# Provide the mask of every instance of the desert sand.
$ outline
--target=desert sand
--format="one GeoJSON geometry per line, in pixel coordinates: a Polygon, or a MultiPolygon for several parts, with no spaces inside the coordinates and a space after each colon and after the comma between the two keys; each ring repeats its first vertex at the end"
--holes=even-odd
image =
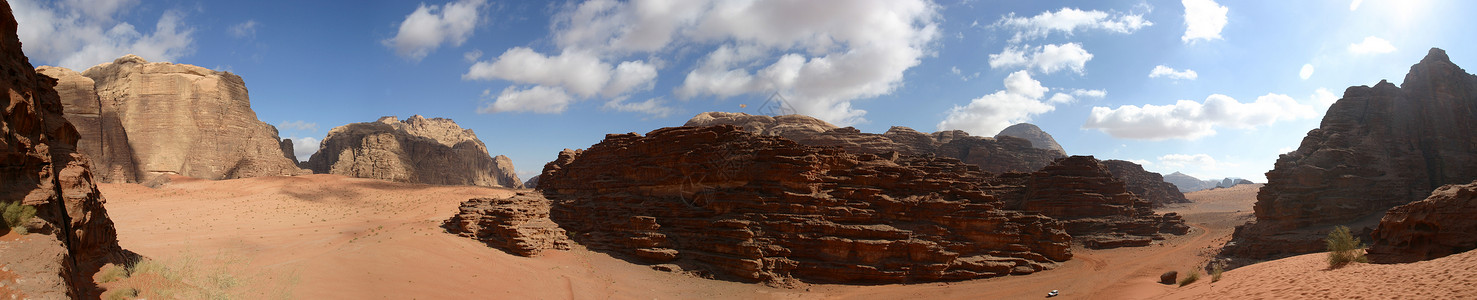
{"type": "MultiPolygon", "coordinates": [[[[268,177],[215,181],[180,178],[156,190],[135,184],[105,184],[101,187],[123,247],[159,261],[189,260],[203,269],[229,269],[247,282],[235,294],[270,296],[288,294],[293,298],[326,299],[386,299],[503,298],[536,299],[853,299],[941,298],[1000,299],[1042,298],[1050,290],[1061,290],[1060,299],[1220,298],[1246,296],[1276,298],[1287,295],[1266,281],[1282,280],[1281,285],[1294,290],[1309,288],[1286,278],[1314,278],[1330,280],[1367,273],[1381,275],[1362,280],[1373,282],[1400,277],[1438,285],[1438,277],[1473,273],[1428,272],[1414,278],[1389,266],[1358,265],[1332,272],[1317,268],[1322,256],[1303,256],[1226,272],[1224,280],[1211,285],[1206,275],[1201,282],[1183,288],[1156,283],[1159,274],[1173,269],[1184,274],[1203,265],[1237,225],[1249,219],[1258,184],[1186,194],[1195,203],[1168,207],[1159,211],[1181,213],[1194,228],[1190,233],[1144,247],[1102,250],[1074,249],[1075,258],[1051,270],[1025,276],[1012,276],[960,282],[861,286],[816,284],[789,288],[711,280],[655,270],[578,247],[570,251],[548,251],[531,258],[512,255],[472,240],[447,233],[439,226],[469,197],[507,197],[516,191],[498,188],[408,184],[321,174],[291,177],[268,177]]],[[[1455,287],[1435,292],[1465,294],[1474,292],[1455,287]]],[[[1463,262],[1477,261],[1477,256],[1462,255],[1463,262]]],[[[1309,294],[1314,297],[1360,294],[1309,294]]],[[[1419,285],[1384,283],[1400,287],[1419,285]]]]}

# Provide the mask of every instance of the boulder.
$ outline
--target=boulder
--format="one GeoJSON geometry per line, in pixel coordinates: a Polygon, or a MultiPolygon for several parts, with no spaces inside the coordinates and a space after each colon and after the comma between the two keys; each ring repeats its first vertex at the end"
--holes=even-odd
{"type": "Polygon", "coordinates": [[[1367,255],[1371,262],[1380,263],[1407,263],[1433,259],[1477,249],[1477,218],[1473,218],[1477,213],[1477,181],[1466,184],[1441,186],[1426,199],[1394,207],[1388,211],[1373,234],[1373,239],[1367,255]]]}
{"type": "Polygon", "coordinates": [[[572,238],[583,245],[643,263],[676,265],[686,271],[706,272],[718,278],[746,281],[785,281],[791,278],[816,282],[859,283],[892,283],[961,280],[1038,272],[1071,258],[1070,239],[1059,222],[1049,217],[1002,209],[1003,203],[981,190],[984,175],[979,168],[951,158],[905,155],[894,152],[882,154],[851,153],[840,147],[813,147],[774,135],[758,134],[727,125],[662,128],[646,134],[612,134],[585,151],[562,151],[557,160],[546,165],[537,188],[552,202],[551,218],[572,233],[572,238]]]}
{"type": "Polygon", "coordinates": [[[998,139],[1003,136],[1012,136],[1030,141],[1034,148],[1054,151],[1060,155],[1065,156],[1066,152],[1054,139],[1049,133],[1047,133],[1034,124],[1028,123],[1019,123],[1008,127],[999,132],[995,137],[998,139]]]}
{"type": "Polygon", "coordinates": [[[1433,48],[1422,61],[1412,66],[1400,87],[1383,80],[1374,86],[1360,86],[1347,88],[1342,98],[1329,108],[1319,128],[1310,131],[1297,150],[1280,156],[1273,169],[1266,174],[1268,183],[1261,188],[1254,208],[1256,220],[1240,227],[1222,252],[1225,257],[1258,260],[1324,251],[1323,239],[1334,226],[1348,226],[1365,241],[1388,209],[1423,199],[1441,185],[1467,183],[1477,179],[1477,124],[1477,107],[1477,78],[1451,62],[1445,51],[1433,48]]]}
{"type": "Polygon", "coordinates": [[[311,156],[307,164],[316,174],[335,174],[400,182],[451,185],[469,185],[493,187],[522,188],[522,183],[517,177],[510,160],[506,156],[490,157],[485,146],[470,129],[463,129],[450,119],[438,118],[427,119],[418,114],[402,121],[393,116],[383,117],[374,122],[350,124],[333,128],[321,143],[320,150],[311,156]]]}
{"type": "Polygon", "coordinates": [[[127,55],[110,62],[92,67],[80,73],[65,68],[44,66],[36,70],[59,80],[58,90],[65,108],[64,116],[76,125],[80,134],[79,151],[89,156],[103,182],[143,182],[160,175],[171,174],[207,179],[220,179],[307,174],[283,150],[276,128],[259,120],[251,108],[247,90],[241,77],[228,72],[221,72],[190,65],[147,61],[135,55],[127,55]]]}
{"type": "Polygon", "coordinates": [[[534,256],[546,249],[566,250],[570,249],[570,242],[564,230],[549,219],[549,201],[537,193],[520,193],[512,197],[499,199],[485,198],[474,198],[462,203],[458,214],[443,223],[448,232],[475,239],[513,254],[523,256],[534,256]]]}
{"type": "Polygon", "coordinates": [[[1106,160],[1102,161],[1114,177],[1124,182],[1127,186],[1129,191],[1148,201],[1155,207],[1161,207],[1169,204],[1184,203],[1190,202],[1178,188],[1173,184],[1166,182],[1160,174],[1144,170],[1141,165],[1132,162],[1120,160],[1106,160]]]}
{"type": "Polygon", "coordinates": [[[1177,275],[1178,275],[1177,271],[1169,271],[1164,273],[1160,275],[1159,283],[1164,284],[1172,285],[1177,283],[1177,275]]]}
{"type": "Polygon", "coordinates": [[[12,292],[11,298],[35,299],[96,298],[100,292],[91,279],[103,264],[120,262],[133,257],[118,245],[115,228],[104,205],[104,199],[96,188],[88,157],[79,151],[81,134],[64,116],[66,109],[55,87],[60,81],[37,73],[24,54],[17,33],[17,23],[8,2],[0,1],[0,88],[8,92],[0,97],[0,204],[32,206],[35,210],[35,216],[0,229],[10,236],[0,242],[0,264],[13,279],[6,280],[4,288],[12,292]],[[29,233],[24,235],[10,230],[11,226],[22,227],[29,233]]]}
{"type": "Polygon", "coordinates": [[[1190,229],[1177,214],[1154,214],[1151,203],[1128,191],[1127,185],[1109,172],[1108,167],[1091,156],[1071,156],[1056,161],[1038,171],[1030,173],[1008,173],[986,179],[989,184],[986,191],[1000,198],[1006,209],[1038,213],[1060,220],[1075,240],[1090,248],[1113,248],[1127,246],[1144,246],[1163,238],[1162,234],[1183,235],[1190,229]]]}

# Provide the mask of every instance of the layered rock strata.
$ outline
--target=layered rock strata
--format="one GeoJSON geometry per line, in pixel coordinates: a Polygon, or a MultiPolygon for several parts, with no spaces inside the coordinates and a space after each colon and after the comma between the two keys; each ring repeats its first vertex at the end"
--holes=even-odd
{"type": "Polygon", "coordinates": [[[1090,248],[1112,248],[1130,246],[1147,246],[1155,240],[1162,240],[1165,234],[1183,235],[1190,229],[1178,214],[1170,213],[1161,215],[1153,212],[1151,203],[1130,192],[1126,184],[1112,175],[1108,167],[1091,156],[1071,156],[1056,161],[1040,170],[1032,173],[1008,173],[986,179],[990,184],[985,190],[1001,199],[1006,209],[1038,213],[1061,221],[1075,240],[1090,248]]]}
{"type": "Polygon", "coordinates": [[[400,182],[454,185],[469,185],[495,187],[522,188],[522,183],[517,177],[510,160],[506,156],[490,157],[486,147],[470,129],[463,129],[450,119],[436,118],[429,119],[415,115],[402,121],[393,116],[383,117],[374,122],[348,124],[331,129],[321,144],[320,150],[311,156],[306,165],[315,173],[335,174],[400,182]]]}
{"type": "Polygon", "coordinates": [[[475,198],[462,203],[458,214],[443,223],[449,232],[481,241],[493,247],[521,256],[534,256],[546,249],[567,250],[571,246],[564,230],[549,219],[549,201],[537,193],[518,193],[514,196],[500,199],[482,198],[475,198]]]}
{"type": "Polygon", "coordinates": [[[985,175],[976,167],[951,158],[887,154],[850,153],[837,147],[811,147],[778,136],[755,134],[730,125],[662,128],[646,134],[613,134],[583,152],[567,150],[545,168],[538,187],[553,203],[551,218],[573,233],[572,237],[583,245],[619,254],[639,262],[676,264],[686,270],[706,270],[716,277],[746,281],[778,281],[793,278],[815,282],[888,283],[958,280],[1038,272],[1070,258],[1070,239],[1059,222],[1049,217],[1002,209],[1004,203],[980,190],[985,175]]]}
{"type": "Polygon", "coordinates": [[[1279,157],[1273,170],[1267,173],[1268,183],[1261,188],[1255,208],[1256,221],[1238,228],[1233,239],[1223,250],[1222,256],[1255,260],[1270,259],[1325,250],[1322,240],[1333,226],[1347,225],[1367,241],[1368,234],[1390,208],[1426,198],[1436,188],[1446,184],[1468,183],[1477,178],[1477,121],[1477,77],[1454,65],[1443,50],[1433,48],[1421,62],[1412,66],[1400,87],[1383,80],[1374,86],[1351,87],[1328,110],[1319,128],[1310,131],[1298,149],[1279,157]]]}
{"type": "Polygon", "coordinates": [[[224,179],[266,176],[307,174],[282,149],[276,128],[258,120],[251,107],[244,81],[237,75],[190,65],[150,62],[133,55],[127,55],[110,62],[92,67],[80,73],[65,68],[44,66],[36,70],[57,79],[66,118],[74,123],[80,134],[79,151],[91,157],[100,178],[106,182],[143,182],[160,175],[171,174],[208,179],[224,179]]]}
{"type": "Polygon", "coordinates": [[[1433,259],[1477,249],[1477,218],[1472,217],[1477,215],[1477,180],[1468,184],[1443,186],[1434,191],[1428,198],[1392,208],[1385,215],[1374,232],[1371,246],[1368,250],[1368,258],[1374,263],[1406,263],[1433,259]]]}
{"type": "Polygon", "coordinates": [[[1158,173],[1150,172],[1142,168],[1142,166],[1132,162],[1120,160],[1105,160],[1100,162],[1106,166],[1112,175],[1125,183],[1129,191],[1148,201],[1155,207],[1160,207],[1170,204],[1186,203],[1190,202],[1176,186],[1165,181],[1163,176],[1158,173]]]}
{"type": "Polygon", "coordinates": [[[35,207],[35,216],[12,226],[25,228],[30,234],[7,233],[16,237],[0,241],[0,265],[6,266],[6,272],[19,278],[6,282],[5,288],[15,293],[12,297],[31,299],[97,298],[98,292],[91,279],[102,265],[127,259],[127,253],[119,247],[113,225],[103,204],[104,200],[94,185],[94,178],[86,156],[78,152],[80,132],[65,119],[61,96],[54,90],[57,80],[37,73],[24,54],[17,33],[17,25],[8,2],[0,1],[0,88],[8,92],[0,98],[0,169],[0,204],[18,204],[35,207]]]}

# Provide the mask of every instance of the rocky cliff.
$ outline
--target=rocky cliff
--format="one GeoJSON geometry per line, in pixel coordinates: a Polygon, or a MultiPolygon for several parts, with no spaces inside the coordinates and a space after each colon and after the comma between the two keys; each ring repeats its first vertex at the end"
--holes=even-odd
{"type": "Polygon", "coordinates": [[[1261,188],[1255,208],[1256,222],[1240,227],[1221,254],[1231,258],[1268,259],[1324,250],[1323,239],[1332,226],[1347,225],[1367,241],[1370,231],[1390,208],[1426,198],[1433,190],[1445,184],[1467,183],[1477,178],[1477,121],[1477,77],[1454,65],[1443,50],[1433,48],[1423,60],[1411,67],[1401,86],[1384,81],[1372,86],[1349,87],[1341,98],[1329,108],[1319,128],[1310,131],[1297,150],[1280,156],[1273,170],[1267,173],[1268,183],[1261,188]]]}
{"type": "Polygon", "coordinates": [[[748,281],[783,281],[793,278],[815,282],[890,283],[969,279],[1038,272],[1070,258],[1070,239],[1059,222],[1048,217],[1002,209],[1002,202],[981,190],[984,174],[976,167],[951,158],[904,155],[895,152],[883,154],[851,153],[836,147],[810,147],[785,138],[748,132],[731,125],[662,128],[646,134],[612,134],[586,151],[566,150],[544,168],[538,187],[554,204],[550,215],[581,244],[647,263],[667,264],[728,279],[748,281]]]}
{"type": "Polygon", "coordinates": [[[91,278],[103,264],[125,260],[127,254],[117,244],[116,232],[104,206],[102,196],[95,187],[87,157],[78,151],[80,132],[65,119],[61,96],[54,90],[57,80],[37,73],[23,53],[17,34],[17,25],[8,2],[0,1],[0,88],[8,92],[0,98],[0,191],[0,204],[29,206],[35,209],[35,216],[3,227],[0,231],[12,236],[0,241],[0,266],[5,266],[3,272],[17,277],[0,288],[15,297],[29,299],[96,298],[98,292],[91,278]],[[11,232],[10,227],[24,228],[30,234],[11,232]]]}
{"type": "Polygon", "coordinates": [[[475,198],[462,203],[458,213],[442,224],[449,232],[482,241],[490,246],[521,256],[533,256],[547,249],[567,250],[571,246],[565,231],[549,219],[549,201],[537,193],[520,193],[514,196],[500,199],[475,198]]]}
{"type": "Polygon", "coordinates": [[[238,76],[190,65],[148,62],[138,56],[127,55],[111,62],[94,66],[80,73],[65,68],[42,66],[38,71],[59,80],[58,90],[65,108],[65,116],[76,125],[81,136],[79,150],[91,158],[103,182],[142,182],[163,174],[174,174],[207,179],[225,179],[264,176],[306,174],[282,150],[276,128],[258,120],[251,107],[244,81],[238,76]]]}
{"type": "Polygon", "coordinates": [[[522,189],[522,183],[517,177],[510,160],[503,156],[490,157],[485,146],[470,129],[463,129],[450,119],[436,118],[429,119],[416,115],[402,121],[393,116],[383,117],[374,122],[350,124],[333,128],[321,143],[320,150],[311,156],[306,165],[315,173],[335,174],[400,182],[455,185],[497,186],[522,189]]]}
{"type": "MultiPolygon", "coordinates": [[[[1035,171],[1057,159],[1066,156],[1061,152],[1034,147],[1031,140],[999,134],[996,138],[971,136],[962,131],[955,130],[925,134],[906,127],[893,127],[884,134],[863,133],[852,127],[840,128],[820,120],[801,115],[789,115],[774,117],[723,112],[706,112],[693,117],[684,126],[734,125],[755,134],[783,137],[808,146],[835,146],[851,153],[881,154],[892,152],[908,155],[937,155],[955,158],[980,167],[984,171],[995,173],[1035,171]]],[[[1036,128],[1040,134],[1033,137],[1051,139],[1048,135],[1036,128]]],[[[1056,145],[1053,139],[1049,144],[1056,145]]]]}
{"type": "Polygon", "coordinates": [[[1477,249],[1477,218],[1473,218],[1477,213],[1477,181],[1466,184],[1455,184],[1442,186],[1436,190],[1426,199],[1398,206],[1389,210],[1373,233],[1373,239],[1368,250],[1368,258],[1374,263],[1406,263],[1433,259],[1477,249]]]}
{"type": "Polygon", "coordinates": [[[1008,127],[1004,129],[995,136],[998,139],[1003,136],[1009,136],[1029,140],[1034,148],[1054,151],[1061,155],[1065,156],[1066,152],[1055,140],[1052,136],[1033,124],[1027,123],[1020,123],[1008,127]]]}
{"type": "Polygon", "coordinates": [[[1112,175],[1126,184],[1129,191],[1148,201],[1156,207],[1161,207],[1168,204],[1185,203],[1190,202],[1175,185],[1167,182],[1160,174],[1144,170],[1140,165],[1132,162],[1120,160],[1104,160],[1102,162],[1112,174],[1112,175]]]}
{"type": "Polygon", "coordinates": [[[1127,184],[1114,176],[1106,165],[1091,156],[1072,156],[1058,160],[1036,172],[1028,173],[1007,173],[986,179],[989,184],[985,191],[1002,199],[1005,209],[1039,213],[1061,221],[1075,240],[1090,248],[1111,248],[1129,246],[1147,246],[1155,240],[1162,240],[1165,234],[1183,235],[1190,229],[1178,215],[1172,213],[1160,215],[1153,212],[1151,203],[1130,192],[1127,184]]]}

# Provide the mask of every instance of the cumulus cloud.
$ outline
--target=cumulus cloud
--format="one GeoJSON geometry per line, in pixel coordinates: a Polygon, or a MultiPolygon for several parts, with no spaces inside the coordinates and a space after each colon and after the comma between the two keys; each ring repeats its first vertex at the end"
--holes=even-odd
{"type": "Polygon", "coordinates": [[[247,21],[234,25],[228,28],[228,33],[233,36],[239,38],[250,38],[255,37],[256,32],[257,22],[253,20],[247,20],[247,21]]]}
{"type": "Polygon", "coordinates": [[[275,126],[281,130],[306,131],[310,131],[315,132],[318,130],[318,124],[312,122],[308,122],[300,120],[296,121],[282,121],[275,126]]]}
{"type": "Polygon", "coordinates": [[[1159,65],[1152,69],[1148,76],[1151,78],[1165,77],[1173,79],[1180,79],[1193,80],[1199,76],[1195,71],[1189,69],[1181,70],[1177,70],[1163,65],[1159,65]]]}
{"type": "Polygon", "coordinates": [[[395,37],[383,40],[382,44],[394,50],[400,56],[418,61],[444,44],[459,46],[471,36],[480,17],[479,9],[485,4],[486,0],[459,0],[442,6],[436,5],[427,6],[423,2],[403,20],[395,37]]]}
{"type": "MultiPolygon", "coordinates": [[[[512,86],[506,88],[489,103],[485,104],[478,109],[478,113],[519,112],[548,113],[556,113],[564,111],[574,99],[563,88],[538,85],[522,90],[512,86]]],[[[484,98],[491,98],[491,90],[484,90],[484,98]]]]}
{"type": "Polygon", "coordinates": [[[1106,92],[1103,90],[1095,90],[1073,89],[1067,93],[1054,93],[1052,97],[1048,98],[1048,102],[1054,104],[1069,104],[1074,102],[1079,98],[1102,98],[1106,96],[1106,92]]]}
{"type": "Polygon", "coordinates": [[[1315,103],[1319,104],[1320,110],[1325,110],[1339,99],[1339,96],[1325,88],[1318,88],[1314,93],[1312,97],[1315,103]]]}
{"type": "Polygon", "coordinates": [[[992,136],[1010,125],[1029,121],[1033,116],[1054,110],[1054,106],[1040,101],[1050,89],[1041,85],[1039,81],[1032,79],[1027,71],[1021,70],[1008,75],[1004,82],[1006,89],[974,99],[967,106],[954,106],[945,119],[936,126],[940,130],[963,130],[977,136],[992,136]]]}
{"type": "Polygon", "coordinates": [[[1305,80],[1311,77],[1314,72],[1314,67],[1310,64],[1306,64],[1302,66],[1299,72],[1299,77],[1305,80]]]}
{"type": "Polygon", "coordinates": [[[312,137],[289,137],[292,141],[294,149],[294,155],[301,161],[306,161],[310,159],[312,155],[318,151],[320,146],[320,140],[312,137]]]}
{"type": "Polygon", "coordinates": [[[557,113],[563,112],[569,103],[575,100],[570,93],[583,99],[599,96],[613,98],[633,91],[650,90],[658,73],[655,67],[642,61],[626,61],[614,66],[604,62],[591,51],[567,50],[559,55],[547,56],[524,47],[516,47],[508,50],[492,61],[476,62],[462,78],[466,80],[505,80],[520,84],[531,84],[536,86],[523,91],[505,90],[497,99],[498,105],[494,105],[495,109],[480,111],[487,112],[519,111],[524,112],[557,113]],[[521,94],[532,92],[542,98],[560,100],[558,105],[551,106],[547,101],[531,101],[521,94]],[[529,106],[526,110],[518,107],[529,106]]]}
{"type": "Polygon", "coordinates": [[[1095,10],[1085,11],[1074,8],[1064,8],[1055,12],[1047,11],[1032,17],[1018,17],[1013,12],[1003,17],[995,23],[993,27],[1017,29],[1017,31],[1009,42],[1016,43],[1026,40],[1046,37],[1053,32],[1059,32],[1068,35],[1072,35],[1074,31],[1081,29],[1099,29],[1111,32],[1130,34],[1144,27],[1154,24],[1144,19],[1142,14],[1118,13],[1112,13],[1095,10]]]}
{"type": "Polygon", "coordinates": [[[1217,94],[1210,95],[1203,103],[1183,99],[1172,105],[1127,105],[1116,108],[1094,107],[1082,128],[1097,129],[1116,138],[1154,140],[1175,139],[1192,140],[1216,134],[1216,127],[1247,129],[1273,124],[1278,121],[1312,118],[1318,115],[1313,106],[1299,103],[1289,96],[1269,93],[1250,103],[1242,103],[1228,96],[1217,94]]]}
{"type": "Polygon", "coordinates": [[[1198,40],[1211,40],[1222,39],[1220,34],[1227,22],[1227,18],[1228,8],[1220,5],[1212,0],[1181,0],[1185,8],[1184,19],[1187,27],[1183,36],[1181,37],[1183,42],[1188,43],[1198,40]]]}
{"type": "Polygon", "coordinates": [[[131,23],[119,22],[113,18],[127,12],[137,1],[113,0],[93,1],[71,0],[58,2],[23,0],[10,1],[19,28],[17,33],[29,58],[44,64],[55,65],[77,70],[82,70],[97,64],[111,61],[126,54],[135,54],[149,60],[164,61],[174,61],[192,52],[194,30],[184,23],[182,14],[177,11],[165,11],[155,24],[151,33],[142,32],[131,23]]]}
{"type": "Polygon", "coordinates": [[[1350,44],[1347,50],[1354,54],[1380,54],[1393,52],[1397,50],[1389,41],[1374,36],[1370,36],[1365,38],[1362,42],[1350,44]]]}
{"type": "Polygon", "coordinates": [[[607,101],[602,108],[623,112],[632,112],[643,113],[651,117],[658,118],[663,118],[672,114],[675,110],[663,104],[662,98],[653,98],[645,101],[632,103],[624,102],[628,99],[623,97],[607,101]]]}
{"type": "Polygon", "coordinates": [[[1193,167],[1204,170],[1213,170],[1218,168],[1216,159],[1206,154],[1170,154],[1158,157],[1161,166],[1168,168],[1178,168],[1193,167]]]}
{"type": "Polygon", "coordinates": [[[474,63],[475,62],[482,57],[484,53],[478,49],[474,49],[474,50],[466,52],[463,55],[464,60],[468,62],[474,63]]]}
{"type": "Polygon", "coordinates": [[[1043,74],[1049,74],[1063,70],[1070,70],[1079,74],[1084,73],[1086,62],[1091,60],[1095,56],[1085,50],[1080,43],[1068,43],[1057,45],[1050,44],[1036,47],[1007,46],[1001,53],[989,55],[989,63],[991,67],[996,69],[1005,68],[1033,68],[1043,74]]]}

